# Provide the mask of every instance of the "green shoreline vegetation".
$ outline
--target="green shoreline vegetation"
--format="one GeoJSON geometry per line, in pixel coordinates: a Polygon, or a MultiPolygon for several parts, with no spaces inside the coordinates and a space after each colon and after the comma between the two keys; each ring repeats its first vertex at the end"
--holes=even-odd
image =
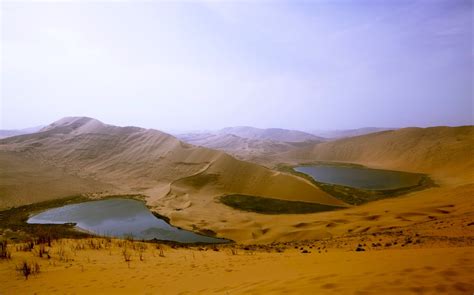
{"type": "Polygon", "coordinates": [[[344,208],[335,206],[299,201],[291,201],[271,198],[238,194],[223,195],[219,199],[222,203],[235,209],[238,209],[243,211],[254,212],[264,214],[303,214],[314,213],[337,210],[344,208]]]}

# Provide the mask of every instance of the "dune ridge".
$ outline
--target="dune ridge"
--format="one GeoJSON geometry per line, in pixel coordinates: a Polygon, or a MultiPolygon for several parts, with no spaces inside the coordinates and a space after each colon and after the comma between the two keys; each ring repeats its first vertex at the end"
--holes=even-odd
{"type": "MultiPolygon", "coordinates": [[[[195,192],[200,191],[201,187],[187,184],[185,201],[180,202],[178,190],[171,185],[178,180],[198,174],[217,176],[217,182],[204,184],[208,198],[227,193],[246,193],[291,200],[296,199],[325,204],[344,205],[344,203],[323,192],[309,182],[292,175],[276,172],[259,165],[240,161],[222,152],[186,144],[168,134],[156,130],[133,127],[118,127],[105,124],[95,119],[82,117],[68,117],[55,122],[36,133],[0,140],[0,150],[6,156],[13,153],[18,157],[29,159],[33,158],[43,164],[29,165],[30,170],[43,165],[53,166],[64,171],[63,181],[70,175],[104,184],[103,189],[107,188],[111,191],[125,193],[142,193],[149,196],[149,203],[158,206],[163,198],[174,198],[174,203],[191,203],[186,199],[195,192]]],[[[10,171],[1,171],[7,175],[10,171]]],[[[176,208],[185,206],[181,204],[176,208]]],[[[15,177],[13,172],[11,178],[15,177]]]]}
{"type": "MultiPolygon", "coordinates": [[[[279,158],[264,159],[269,166],[278,163],[278,159],[288,163],[319,161],[342,161],[359,163],[375,167],[429,173],[440,186],[398,197],[386,199],[347,209],[321,213],[269,215],[239,211],[224,205],[217,200],[220,195],[237,193],[266,196],[283,199],[307,201],[339,206],[345,206],[342,202],[323,192],[304,179],[269,169],[262,166],[238,160],[222,152],[186,144],[165,133],[134,127],[118,127],[107,125],[89,118],[71,118],[44,129],[38,133],[0,140],[0,153],[11,153],[28,161],[34,159],[48,167],[53,166],[63,172],[57,180],[69,183],[68,176],[97,182],[98,190],[122,193],[141,193],[148,196],[147,203],[155,211],[170,218],[171,223],[185,229],[211,231],[221,236],[243,243],[268,243],[279,241],[326,239],[351,234],[371,234],[390,228],[402,228],[426,222],[435,222],[439,218],[456,221],[462,218],[472,218],[474,184],[469,175],[473,160],[469,157],[472,150],[472,126],[452,128],[444,127],[422,129],[414,128],[383,132],[314,145],[310,148],[303,148],[280,154],[279,158]]],[[[15,180],[16,174],[2,169],[4,177],[3,190],[15,180]]],[[[36,202],[33,196],[27,195],[21,202],[36,202]]],[[[42,178],[38,177],[36,181],[41,182],[42,178]]]]}

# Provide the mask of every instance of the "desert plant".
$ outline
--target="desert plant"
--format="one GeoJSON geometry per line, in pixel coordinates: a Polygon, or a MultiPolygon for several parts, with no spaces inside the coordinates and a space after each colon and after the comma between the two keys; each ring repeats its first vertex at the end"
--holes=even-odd
{"type": "Polygon", "coordinates": [[[159,251],[159,256],[161,257],[165,257],[163,249],[160,245],[156,245],[158,246],[156,247],[159,251]]]}
{"type": "Polygon", "coordinates": [[[30,252],[34,249],[34,242],[30,240],[25,243],[18,245],[16,248],[17,251],[30,252]]]}
{"type": "Polygon", "coordinates": [[[38,255],[41,259],[42,258],[45,256],[49,259],[51,258],[49,252],[49,250],[46,250],[46,248],[44,244],[41,244],[38,250],[38,255]]]}
{"type": "Polygon", "coordinates": [[[51,248],[51,243],[52,239],[50,234],[48,233],[44,233],[46,234],[42,234],[38,235],[38,237],[35,241],[36,244],[38,245],[47,244],[49,248],[50,246],[51,248]]]}
{"type": "Polygon", "coordinates": [[[102,247],[102,243],[99,241],[93,239],[89,239],[88,244],[89,244],[89,248],[95,250],[100,250],[102,247]]]}
{"type": "Polygon", "coordinates": [[[63,247],[64,246],[60,246],[57,252],[58,256],[59,256],[59,260],[62,261],[66,262],[70,261],[70,258],[66,251],[63,247]]]}
{"type": "Polygon", "coordinates": [[[40,271],[40,265],[37,263],[29,263],[26,261],[24,261],[21,265],[16,268],[19,273],[26,278],[24,279],[27,280],[30,275],[38,274],[40,271]]]}
{"type": "Polygon", "coordinates": [[[0,259],[9,259],[11,258],[11,254],[8,249],[7,241],[5,239],[4,241],[0,241],[0,259]]]}
{"type": "Polygon", "coordinates": [[[130,266],[131,258],[131,254],[126,247],[125,249],[123,249],[122,253],[124,260],[128,265],[129,268],[130,266]]]}

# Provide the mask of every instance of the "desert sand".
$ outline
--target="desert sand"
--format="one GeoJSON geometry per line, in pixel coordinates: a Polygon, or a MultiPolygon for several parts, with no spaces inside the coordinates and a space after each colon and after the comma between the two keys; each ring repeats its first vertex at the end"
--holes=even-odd
{"type": "MultiPolygon", "coordinates": [[[[16,203],[2,196],[3,207],[37,202],[46,196],[62,197],[69,194],[60,187],[43,194],[28,194],[28,188],[35,189],[53,179],[66,183],[76,183],[77,192],[94,192],[95,198],[113,192],[145,194],[150,209],[170,218],[172,224],[190,230],[209,230],[237,242],[231,245],[207,246],[174,249],[163,245],[164,258],[154,244],[147,244],[143,262],[132,244],[128,245],[133,254],[130,266],[125,261],[122,253],[125,242],[101,240],[104,246],[99,249],[90,249],[88,240],[61,240],[52,242],[51,259],[40,258],[33,252],[16,251],[16,245],[10,244],[12,260],[0,261],[0,284],[7,294],[36,292],[83,293],[202,293],[238,294],[242,293],[349,294],[397,294],[404,293],[427,294],[473,294],[472,274],[474,269],[474,234],[473,127],[412,128],[383,132],[318,144],[279,154],[280,161],[290,164],[318,161],[332,161],[358,163],[371,167],[409,171],[429,174],[438,186],[358,206],[350,206],[323,192],[307,180],[237,159],[219,151],[188,145],[162,132],[131,127],[115,127],[87,118],[67,118],[46,128],[40,133],[8,138],[0,141],[1,160],[5,163],[21,163],[14,170],[2,169],[2,191],[24,197],[16,203]],[[215,200],[224,193],[242,193],[344,206],[348,209],[314,214],[267,215],[235,210],[215,200]],[[14,268],[24,260],[41,264],[41,272],[25,280],[14,268]],[[51,167],[51,175],[43,178],[38,167],[51,167]],[[26,179],[37,180],[21,188],[12,186],[26,179]],[[92,181],[98,187],[84,189],[82,181],[92,181]]],[[[260,158],[270,167],[277,165],[277,157],[260,158]]]]}
{"type": "MultiPolygon", "coordinates": [[[[12,245],[12,259],[0,262],[0,282],[3,294],[57,294],[236,294],[409,294],[470,294],[474,287],[472,281],[474,245],[469,247],[445,244],[427,248],[422,245],[397,246],[392,249],[371,249],[361,252],[354,251],[342,242],[327,245],[323,242],[314,242],[296,246],[292,244],[263,248],[227,246],[213,247],[206,246],[174,249],[163,245],[134,243],[116,240],[90,239],[86,240],[60,240],[45,248],[51,258],[39,258],[37,250],[30,252],[17,251],[12,245]],[[26,279],[16,269],[23,261],[40,264],[40,272],[26,279]],[[125,262],[124,251],[130,254],[130,262],[125,262]]],[[[356,241],[344,241],[352,247],[357,247],[356,241]]]]}

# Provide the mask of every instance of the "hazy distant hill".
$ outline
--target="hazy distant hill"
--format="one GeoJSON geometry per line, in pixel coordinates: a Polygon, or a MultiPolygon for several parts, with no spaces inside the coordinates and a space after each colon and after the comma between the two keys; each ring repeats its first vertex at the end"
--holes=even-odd
{"type": "Polygon", "coordinates": [[[121,193],[143,193],[150,196],[149,203],[162,207],[162,211],[171,210],[183,210],[191,206],[212,201],[214,197],[227,193],[241,193],[287,199],[296,199],[329,204],[343,204],[310,183],[295,176],[276,172],[255,164],[240,161],[222,152],[183,143],[171,135],[156,130],[133,127],[118,127],[105,124],[95,119],[82,117],[68,117],[55,122],[36,133],[7,138],[0,140],[0,172],[2,176],[0,184],[0,207],[67,195],[73,192],[94,192],[106,190],[121,193]],[[43,174],[42,171],[50,169],[53,174],[43,174]]]}
{"type": "Polygon", "coordinates": [[[23,129],[13,130],[0,130],[0,139],[19,135],[34,133],[39,131],[44,126],[35,126],[37,127],[32,127],[23,129]]]}
{"type": "Polygon", "coordinates": [[[396,130],[396,128],[384,128],[370,127],[366,127],[364,128],[353,129],[341,130],[314,130],[309,133],[316,135],[317,136],[318,136],[330,139],[334,139],[350,137],[358,136],[373,133],[384,131],[392,130],[396,130]]]}
{"type": "Polygon", "coordinates": [[[283,142],[271,140],[244,138],[233,134],[213,133],[193,133],[189,134],[185,134],[177,135],[178,138],[183,141],[191,144],[223,151],[244,160],[253,160],[259,157],[292,150],[298,148],[316,143],[317,141],[291,142],[283,142]]]}
{"type": "Polygon", "coordinates": [[[194,145],[206,147],[223,151],[241,159],[265,164],[260,159],[267,156],[311,145],[315,143],[322,142],[324,139],[311,134],[299,131],[273,128],[267,129],[262,129],[251,127],[229,127],[213,132],[199,132],[175,135],[181,140],[194,145]]]}
{"type": "Polygon", "coordinates": [[[244,126],[241,127],[228,127],[220,130],[217,134],[230,134],[238,136],[243,138],[263,140],[269,140],[283,142],[293,142],[316,141],[321,141],[325,139],[309,133],[300,131],[276,128],[261,129],[259,128],[244,126]]]}

